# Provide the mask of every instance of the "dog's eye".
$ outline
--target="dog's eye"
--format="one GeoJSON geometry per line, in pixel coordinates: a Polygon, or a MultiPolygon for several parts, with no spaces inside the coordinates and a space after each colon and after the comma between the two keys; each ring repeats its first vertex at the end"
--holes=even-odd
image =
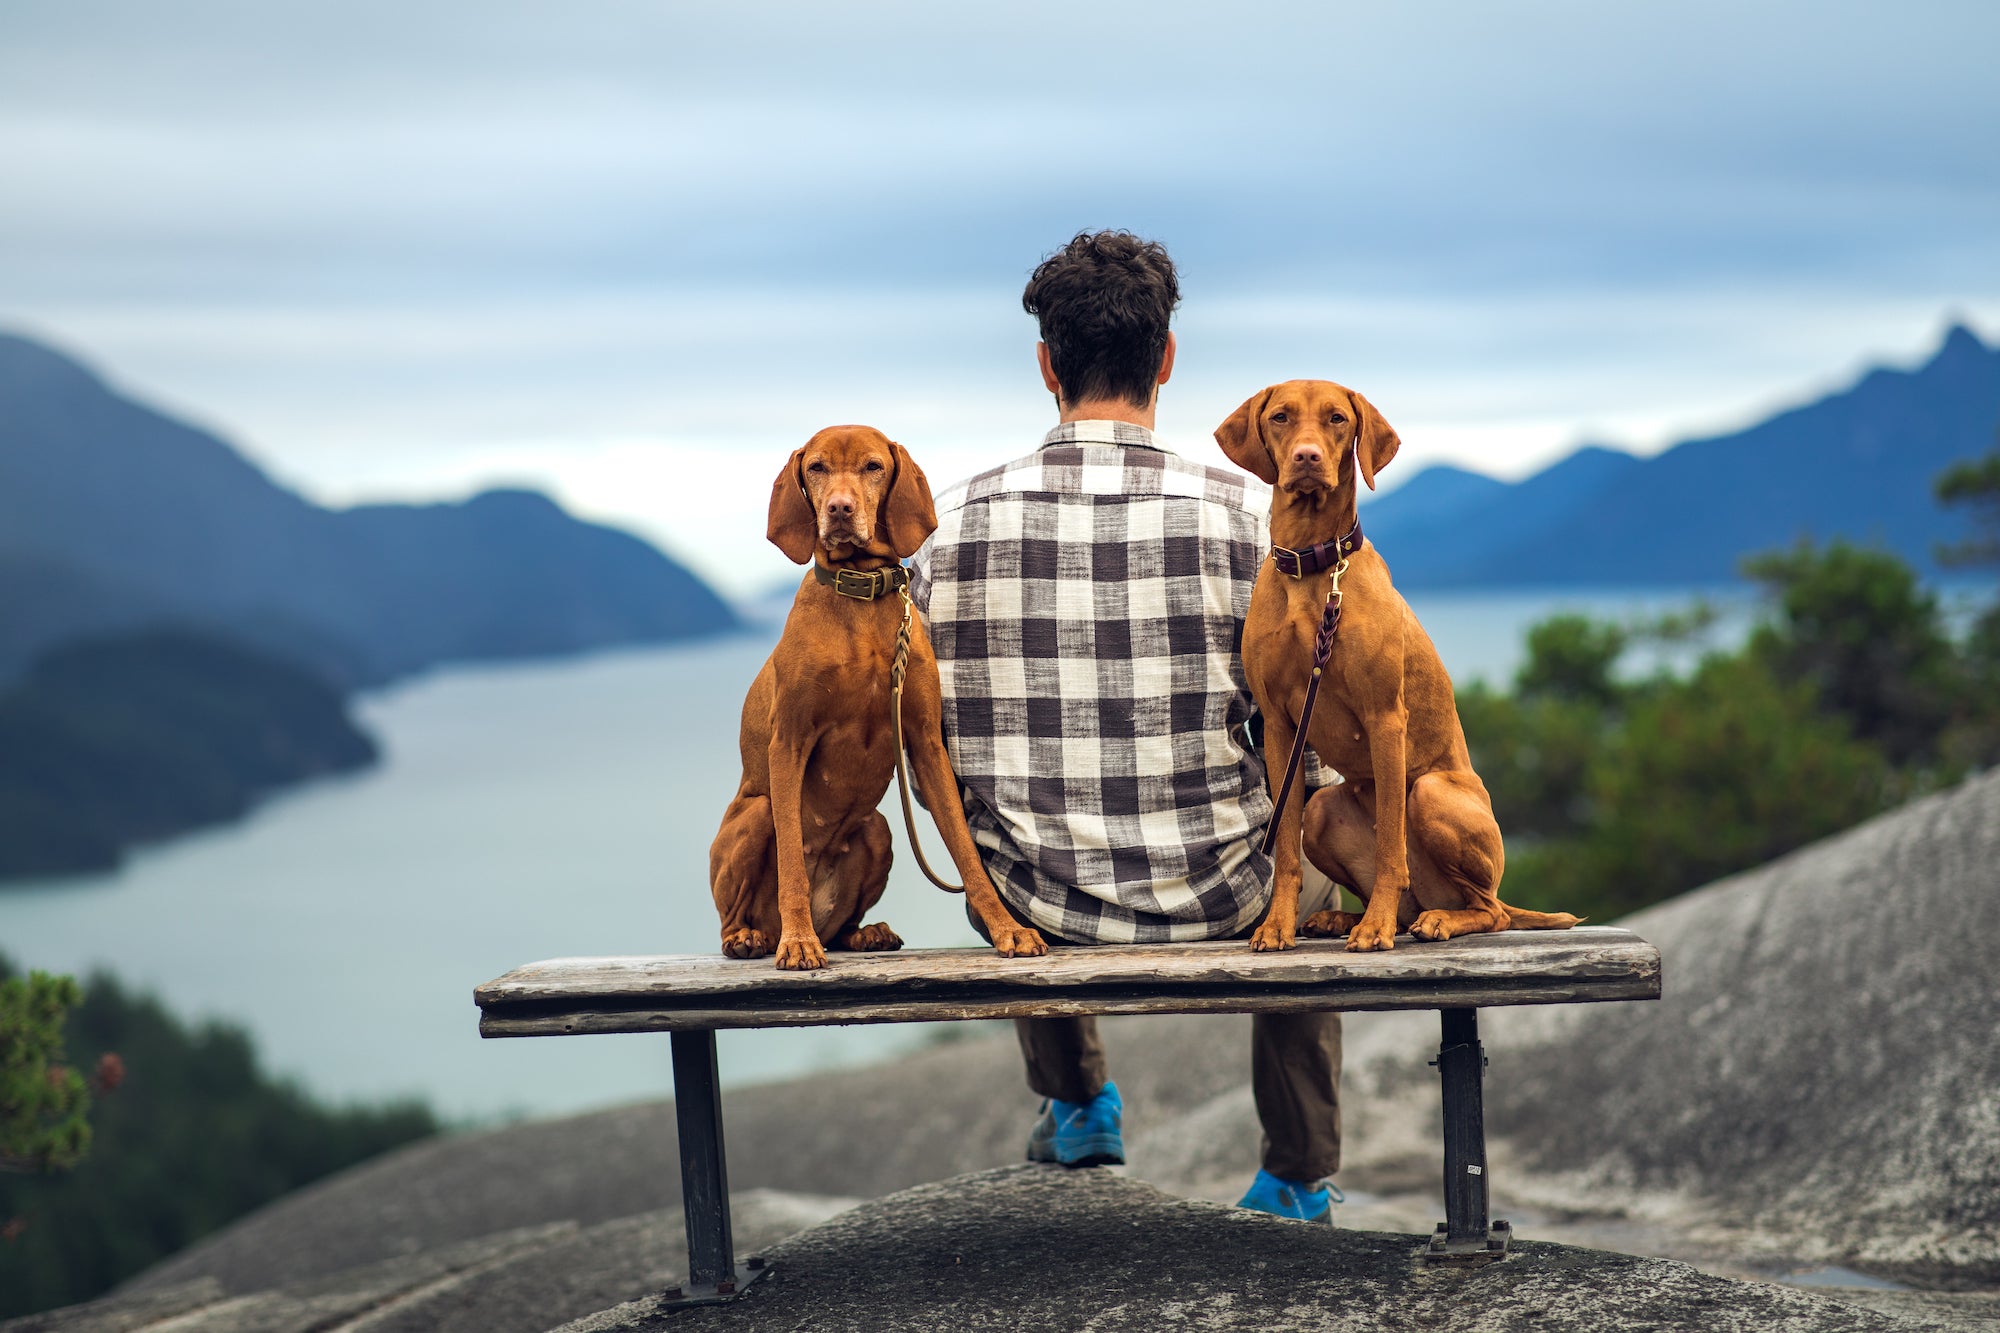
{"type": "Polygon", "coordinates": [[[1346,419],[1343,414],[1336,411],[1329,416],[1329,424],[1336,425],[1343,423],[1346,419]]]}
{"type": "Polygon", "coordinates": [[[808,465],[806,471],[813,473],[825,473],[827,468],[824,462],[816,460],[808,465]]]}
{"type": "Polygon", "coordinates": [[[1288,414],[1282,410],[1273,414],[1270,419],[1273,424],[1284,424],[1288,422],[1288,414]]]}
{"type": "Polygon", "coordinates": [[[864,466],[864,471],[871,473],[879,472],[883,470],[883,466],[879,461],[870,459],[864,466]]]}

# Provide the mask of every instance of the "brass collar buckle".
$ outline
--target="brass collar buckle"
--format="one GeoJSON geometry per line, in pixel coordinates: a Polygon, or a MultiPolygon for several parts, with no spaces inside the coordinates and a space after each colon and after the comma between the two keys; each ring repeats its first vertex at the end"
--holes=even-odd
{"type": "Polygon", "coordinates": [[[866,572],[844,569],[836,572],[833,584],[834,590],[839,594],[860,600],[873,600],[878,594],[880,580],[874,571],[866,572]]]}
{"type": "Polygon", "coordinates": [[[832,588],[837,594],[861,601],[872,601],[908,585],[908,571],[899,564],[870,571],[862,571],[850,569],[829,570],[824,566],[814,563],[815,575],[819,582],[832,588]]]}
{"type": "Polygon", "coordinates": [[[1318,543],[1298,551],[1273,544],[1270,557],[1278,571],[1295,579],[1323,571],[1344,560],[1359,548],[1364,538],[1358,520],[1345,537],[1318,543]]]}

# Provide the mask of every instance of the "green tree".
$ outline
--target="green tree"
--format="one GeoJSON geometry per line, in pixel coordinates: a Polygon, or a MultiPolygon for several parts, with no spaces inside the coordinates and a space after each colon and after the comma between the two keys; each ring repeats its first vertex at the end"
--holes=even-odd
{"type": "Polygon", "coordinates": [[[1836,541],[1820,550],[1807,541],[1789,550],[1755,555],[1744,562],[1746,572],[1766,585],[1776,600],[1776,618],[1755,631],[1748,650],[1782,680],[1810,684],[1819,703],[1845,717],[1858,738],[1878,745],[1898,765],[1931,761],[1937,756],[1939,738],[1954,717],[1963,692],[1962,665],[1946,631],[1936,596],[1922,587],[1911,567],[1891,553],[1836,541]]]}
{"type": "MultiPolygon", "coordinates": [[[[118,1052],[127,1075],[116,1096],[99,1098],[93,1113],[94,1134],[88,1158],[61,1176],[0,1175],[0,1220],[18,1219],[0,1239],[0,1319],[88,1299],[242,1215],[298,1187],[438,1129],[431,1112],[412,1102],[373,1107],[328,1107],[263,1071],[247,1034],[232,1025],[185,1025],[150,997],[129,993],[111,977],[91,976],[68,1021],[68,1046],[85,1070],[101,1066],[101,1053],[118,1052]]],[[[13,974],[0,958],[0,979],[13,974]]]]}
{"type": "Polygon", "coordinates": [[[1590,816],[1586,788],[1589,767],[1611,724],[1607,710],[1592,702],[1546,695],[1528,698],[1496,691],[1479,681],[1458,694],[1458,708],[1475,766],[1486,783],[1499,820],[1513,847],[1515,840],[1572,837],[1587,825],[1590,816]]]}
{"type": "Polygon", "coordinates": [[[1562,613],[1542,621],[1526,631],[1526,660],[1515,676],[1515,691],[1523,699],[1543,697],[1608,707],[1618,702],[1622,694],[1612,672],[1631,640],[1631,633],[1624,627],[1572,613],[1562,613]]]}
{"type": "MultiPolygon", "coordinates": [[[[1963,646],[1969,703],[1965,718],[1946,738],[1947,757],[1967,765],[2000,764],[2000,598],[1996,598],[1973,620],[1963,646]]],[[[2000,564],[2000,447],[1985,455],[1955,465],[1937,478],[1936,493],[1941,503],[1970,507],[1976,532],[1967,541],[1938,549],[1942,562],[1963,566],[2000,564]]]]}
{"type": "MultiPolygon", "coordinates": [[[[1684,679],[1662,671],[1645,680],[1621,679],[1616,669],[1628,647],[1646,641],[1685,642],[1714,622],[1709,607],[1625,627],[1560,615],[1528,631],[1526,661],[1507,695],[1475,683],[1458,696],[1467,739],[1508,840],[1505,898],[1525,906],[1616,916],[1824,837],[1975,766],[2000,762],[2000,603],[1989,607],[1955,643],[1936,595],[1894,554],[1837,541],[1757,555],[1744,566],[1769,592],[1768,612],[1739,651],[1710,654],[1684,679]]],[[[1953,551],[1956,559],[2000,561],[2000,451],[1952,468],[1937,483],[1941,501],[1973,505],[1981,536],[1953,551]]]]}
{"type": "Polygon", "coordinates": [[[1881,809],[1898,789],[1893,770],[1878,749],[1853,737],[1843,719],[1823,712],[1809,683],[1780,681],[1755,654],[1711,654],[1687,680],[1661,680],[1637,697],[1590,764],[1587,787],[1592,819],[1580,836],[1529,853],[1509,868],[1510,899],[1613,917],[1765,861],[1851,825],[1881,809]]]}
{"type": "Polygon", "coordinates": [[[1588,821],[1585,775],[1624,693],[1613,672],[1633,635],[1625,627],[1565,612],[1531,626],[1525,635],[1525,659],[1515,675],[1512,694],[1502,694],[1477,681],[1458,695],[1460,716],[1476,766],[1486,781],[1503,827],[1520,839],[1574,836],[1588,821]]]}
{"type": "Polygon", "coordinates": [[[84,1076],[64,1063],[64,1024],[67,1013],[81,1001],[81,993],[73,978],[34,972],[25,976],[0,978],[0,1170],[21,1173],[63,1170],[82,1160],[90,1144],[89,1095],[84,1076]]]}
{"type": "Polygon", "coordinates": [[[1939,502],[1948,506],[1958,505],[1970,508],[1977,533],[1963,542],[1939,547],[1939,559],[1946,564],[1966,565],[2000,563],[2000,446],[1985,455],[1955,464],[1937,477],[1934,490],[1939,502]]]}

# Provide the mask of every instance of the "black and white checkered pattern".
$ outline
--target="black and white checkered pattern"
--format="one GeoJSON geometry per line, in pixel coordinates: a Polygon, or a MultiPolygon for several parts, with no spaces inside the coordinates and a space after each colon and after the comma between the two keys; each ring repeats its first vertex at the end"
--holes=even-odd
{"type": "Polygon", "coordinates": [[[942,677],[945,734],[971,829],[999,891],[1022,917],[1069,940],[1112,944],[1235,936],[1258,922],[1269,902],[1271,862],[1255,848],[1271,812],[1264,765],[1243,731],[1255,708],[1242,673],[1238,645],[1255,578],[1268,549],[1269,489],[1242,475],[1192,464],[1158,447],[1150,431],[1127,423],[1082,420],[1057,426],[1037,452],[953,487],[938,498],[939,528],[913,561],[912,595],[924,613],[942,677]]]}

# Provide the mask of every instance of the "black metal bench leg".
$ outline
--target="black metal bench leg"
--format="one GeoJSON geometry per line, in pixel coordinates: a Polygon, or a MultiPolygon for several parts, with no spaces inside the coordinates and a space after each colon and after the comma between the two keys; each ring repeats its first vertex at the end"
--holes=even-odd
{"type": "MultiPolygon", "coordinates": [[[[674,1087],[689,1266],[687,1285],[667,1291],[668,1300],[686,1303],[705,1303],[732,1298],[748,1281],[739,1283],[735,1268],[714,1029],[671,1032],[674,1087]]],[[[752,1258],[750,1281],[763,1274],[764,1264],[752,1258]]]]}
{"type": "Polygon", "coordinates": [[[1478,1039],[1477,1010],[1469,1008],[1441,1009],[1441,1045],[1437,1061],[1442,1083],[1446,1223],[1440,1224],[1427,1252],[1430,1257],[1460,1261],[1496,1258],[1505,1253],[1509,1232],[1506,1222],[1489,1223],[1489,1197],[1483,1115],[1483,1049],[1478,1039]]]}

